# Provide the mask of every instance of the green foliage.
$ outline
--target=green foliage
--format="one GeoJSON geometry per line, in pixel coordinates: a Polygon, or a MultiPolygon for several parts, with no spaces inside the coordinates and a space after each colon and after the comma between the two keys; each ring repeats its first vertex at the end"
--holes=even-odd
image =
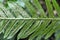
{"type": "Polygon", "coordinates": [[[46,13],[43,8],[40,2],[38,1],[40,0],[6,0],[6,4],[8,5],[6,8],[5,4],[1,3],[4,1],[1,1],[0,6],[0,40],[16,40],[14,39],[18,40],[21,39],[28,38],[28,40],[42,40],[43,37],[44,39],[45,40],[49,40],[50,37],[54,34],[55,34],[55,40],[59,40],[60,38],[60,30],[59,32],[60,28],[60,17],[59,19],[60,15],[60,7],[57,2],[56,0],[50,0],[52,1],[48,0],[45,0],[45,2],[47,9],[46,9],[48,13],[46,14],[46,13]],[[56,17],[54,11],[55,9],[57,13],[56,12],[57,16],[56,17]],[[53,8],[54,6],[54,10],[53,8]],[[47,15],[48,14],[48,17],[47,15]]]}

